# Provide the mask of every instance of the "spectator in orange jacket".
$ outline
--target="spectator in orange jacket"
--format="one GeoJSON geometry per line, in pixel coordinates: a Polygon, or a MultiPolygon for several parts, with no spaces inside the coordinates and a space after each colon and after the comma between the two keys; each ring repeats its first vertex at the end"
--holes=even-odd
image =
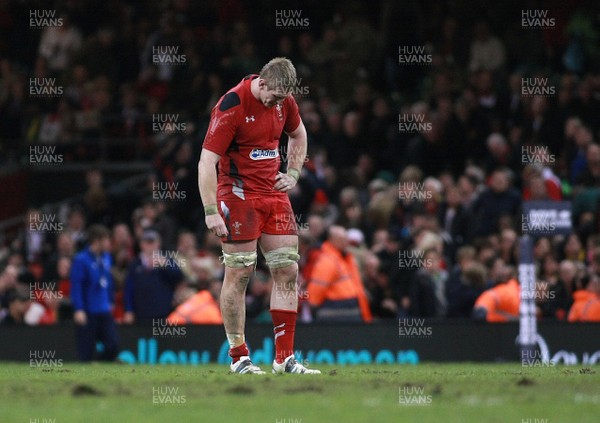
{"type": "MultiPolygon", "coordinates": [[[[223,324],[223,321],[218,301],[215,298],[211,290],[205,289],[195,292],[190,289],[184,289],[183,295],[185,299],[183,301],[167,318],[167,322],[172,325],[201,324],[223,324]]],[[[220,283],[218,283],[219,287],[220,290],[220,283]]]]}
{"type": "Polygon", "coordinates": [[[520,286],[514,275],[511,279],[485,291],[479,296],[474,305],[473,315],[474,319],[485,320],[488,322],[503,322],[514,321],[519,318],[520,294],[520,286]]]}
{"type": "Polygon", "coordinates": [[[589,277],[583,277],[579,283],[581,288],[573,293],[574,302],[568,315],[568,322],[596,322],[600,321],[600,278],[597,274],[593,274],[589,277]]]}
{"type": "Polygon", "coordinates": [[[315,312],[316,319],[322,321],[361,321],[370,322],[372,318],[368,301],[358,267],[354,258],[347,250],[349,243],[346,229],[340,226],[331,226],[328,233],[328,238],[321,247],[321,252],[313,268],[308,286],[308,300],[310,305],[315,312]]]}

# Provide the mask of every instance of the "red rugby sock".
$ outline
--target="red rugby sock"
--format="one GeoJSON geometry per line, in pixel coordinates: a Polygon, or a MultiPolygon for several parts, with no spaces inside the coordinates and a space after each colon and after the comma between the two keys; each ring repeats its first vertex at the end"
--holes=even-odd
{"type": "Polygon", "coordinates": [[[275,359],[277,363],[282,363],[286,358],[294,353],[294,342],[295,328],[297,316],[297,311],[287,310],[272,309],[270,311],[272,318],[274,327],[275,351],[275,359]]]}
{"type": "Polygon", "coordinates": [[[249,356],[249,351],[245,342],[244,343],[234,348],[230,348],[229,353],[230,357],[232,357],[233,364],[239,361],[240,357],[245,356],[249,356]]]}

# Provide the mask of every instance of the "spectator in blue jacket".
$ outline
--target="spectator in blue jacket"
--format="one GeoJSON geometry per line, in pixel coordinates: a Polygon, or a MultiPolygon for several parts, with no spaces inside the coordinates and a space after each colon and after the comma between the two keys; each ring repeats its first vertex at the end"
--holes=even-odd
{"type": "Polygon", "coordinates": [[[89,361],[93,359],[97,340],[104,344],[99,359],[112,362],[118,355],[118,342],[115,324],[111,313],[114,302],[114,285],[111,274],[112,259],[108,251],[110,246],[109,230],[101,225],[92,225],[88,231],[88,246],[74,257],[71,270],[71,297],[73,305],[78,355],[80,361],[89,361]]]}
{"type": "MultiPolygon", "coordinates": [[[[125,282],[125,309],[124,322],[129,324],[136,320],[155,319],[166,318],[173,309],[173,298],[176,287],[183,280],[183,275],[176,260],[183,261],[187,259],[180,257],[177,250],[161,250],[161,239],[159,233],[153,230],[145,230],[142,235],[140,241],[140,254],[133,260],[129,266],[125,282]]],[[[185,266],[185,261],[180,264],[185,266]]]]}

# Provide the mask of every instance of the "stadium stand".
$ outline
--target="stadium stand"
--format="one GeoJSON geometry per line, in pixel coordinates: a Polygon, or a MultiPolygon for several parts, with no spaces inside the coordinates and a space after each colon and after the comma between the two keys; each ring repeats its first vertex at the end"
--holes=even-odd
{"type": "MultiPolygon", "coordinates": [[[[542,236],[535,243],[538,319],[584,320],[585,301],[598,301],[597,277],[600,260],[600,63],[597,31],[585,2],[552,2],[562,11],[552,29],[522,29],[509,15],[519,16],[522,2],[510,0],[471,8],[438,0],[427,2],[368,2],[315,2],[308,28],[284,29],[275,38],[260,29],[273,23],[268,8],[234,0],[219,8],[219,2],[54,1],[50,3],[64,22],[61,27],[33,28],[21,21],[32,7],[48,8],[48,2],[0,2],[0,155],[3,209],[0,225],[0,318],[3,324],[52,324],[73,318],[68,277],[72,258],[84,246],[86,229],[97,222],[111,228],[116,292],[115,320],[127,324],[127,268],[141,256],[137,245],[147,231],[156,231],[162,241],[161,260],[177,262],[182,271],[160,316],[192,314],[185,305],[209,298],[194,295],[199,289],[217,297],[223,272],[218,239],[206,231],[197,185],[197,161],[212,108],[228,88],[276,55],[292,59],[299,75],[297,99],[308,132],[309,152],[299,183],[290,194],[300,233],[300,277],[301,320],[311,322],[309,280],[319,280],[319,252],[332,224],[345,227],[374,320],[402,317],[470,318],[478,296],[490,297],[496,285],[513,284],[524,199],[573,202],[573,230],[569,236],[542,236]],[[425,55],[426,63],[398,67],[399,55],[425,55]],[[34,95],[41,89],[60,89],[58,95],[34,95]]],[[[248,315],[257,322],[265,318],[271,281],[262,259],[248,291],[248,315]]],[[[285,166],[286,144],[284,135],[280,152],[285,166]]],[[[213,304],[210,321],[219,321],[213,304]]]]}

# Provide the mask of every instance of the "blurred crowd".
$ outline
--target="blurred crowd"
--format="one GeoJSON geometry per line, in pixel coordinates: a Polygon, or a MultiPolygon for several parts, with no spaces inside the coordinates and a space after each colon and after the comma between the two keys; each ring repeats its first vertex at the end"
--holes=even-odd
{"type": "MultiPolygon", "coordinates": [[[[212,107],[228,89],[276,55],[289,57],[297,68],[300,94],[296,96],[309,138],[308,156],[298,184],[290,194],[300,236],[299,310],[303,322],[337,319],[325,310],[328,303],[357,297],[362,321],[404,317],[467,318],[501,321],[517,320],[519,303],[518,271],[523,200],[572,201],[573,230],[569,235],[537,236],[534,249],[536,270],[535,299],[539,318],[575,321],[600,320],[600,94],[599,27],[593,4],[549,1],[546,6],[556,21],[551,28],[522,28],[521,8],[536,8],[537,2],[478,5],[465,9],[443,2],[332,2],[317,9],[311,0],[293,8],[309,19],[309,27],[276,28],[275,10],[285,7],[263,4],[252,8],[238,0],[197,2],[177,0],[159,3],[54,1],[62,27],[31,29],[25,17],[31,7],[17,2],[0,2],[0,134],[1,162],[17,161],[29,145],[55,145],[68,161],[92,161],[100,154],[94,140],[109,139],[116,143],[110,161],[148,160],[154,165],[142,188],[124,193],[108,189],[105,173],[91,165],[85,176],[87,189],[80,201],[50,213],[37,205],[28,210],[20,234],[5,241],[0,252],[0,317],[5,323],[50,324],[72,317],[71,266],[77,253],[86,248],[86,231],[92,223],[109,227],[114,289],[114,318],[123,324],[163,317],[175,322],[219,323],[218,300],[223,272],[219,239],[206,232],[197,187],[197,161],[212,107]],[[65,94],[57,97],[30,97],[30,78],[54,78],[65,94]],[[180,64],[156,63],[153,57],[157,47],[175,47],[180,64]],[[185,129],[156,131],[153,117],[171,114],[185,129]],[[425,64],[399,63],[399,52],[421,51],[425,64]],[[39,225],[53,216],[55,226],[39,225]]],[[[254,321],[267,321],[272,280],[262,259],[249,285],[245,312],[254,321]]],[[[284,134],[281,149],[283,170],[286,156],[284,134]]]]}

